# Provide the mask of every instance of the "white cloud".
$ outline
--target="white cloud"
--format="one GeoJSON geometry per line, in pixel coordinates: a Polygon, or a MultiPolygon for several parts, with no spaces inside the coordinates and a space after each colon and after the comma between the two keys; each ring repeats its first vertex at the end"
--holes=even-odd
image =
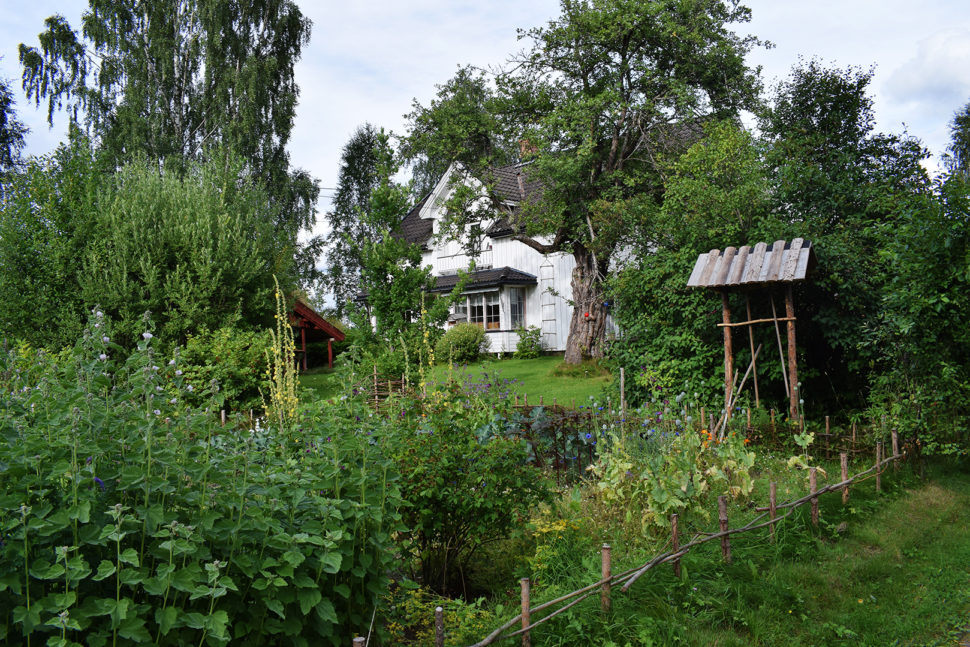
{"type": "Polygon", "coordinates": [[[937,33],[918,42],[916,55],[891,72],[884,86],[889,99],[916,107],[925,106],[946,106],[948,110],[955,104],[970,97],[970,29],[949,29],[937,33]]]}

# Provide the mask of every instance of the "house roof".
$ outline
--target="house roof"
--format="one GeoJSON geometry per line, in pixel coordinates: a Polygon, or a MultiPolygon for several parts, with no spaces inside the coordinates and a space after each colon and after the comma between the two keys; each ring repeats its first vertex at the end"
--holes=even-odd
{"type": "Polygon", "coordinates": [[[293,307],[293,313],[299,322],[308,328],[320,330],[330,337],[337,341],[344,341],[346,335],[340,329],[327,321],[301,299],[297,298],[293,307]]]}
{"type": "MultiPolygon", "coordinates": [[[[471,273],[469,282],[465,285],[466,289],[476,289],[506,285],[537,285],[537,276],[509,267],[492,268],[471,273]]],[[[459,275],[436,276],[435,285],[431,292],[448,292],[456,286],[459,280],[459,275]]]]}
{"type": "Polygon", "coordinates": [[[426,244],[431,237],[433,232],[433,223],[431,219],[425,219],[420,217],[420,211],[428,199],[428,195],[420,201],[406,214],[401,223],[400,230],[394,233],[394,236],[402,238],[408,242],[426,247],[426,244]]]}
{"type": "Polygon", "coordinates": [[[499,167],[492,169],[496,182],[494,190],[500,199],[512,202],[534,201],[540,197],[542,192],[542,185],[539,181],[530,179],[532,162],[523,162],[515,164],[499,167]]]}
{"type": "Polygon", "coordinates": [[[817,264],[812,242],[796,237],[789,243],[779,239],[769,248],[767,243],[761,242],[752,247],[747,245],[740,248],[728,247],[722,251],[715,249],[699,255],[688,282],[688,287],[727,288],[732,287],[745,287],[775,283],[787,283],[804,280],[817,264]]]}

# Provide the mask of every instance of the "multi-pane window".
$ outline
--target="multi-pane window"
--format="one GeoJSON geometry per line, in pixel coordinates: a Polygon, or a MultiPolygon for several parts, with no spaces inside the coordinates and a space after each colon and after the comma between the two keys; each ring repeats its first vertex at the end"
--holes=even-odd
{"type": "Polygon", "coordinates": [[[478,294],[476,295],[471,295],[468,300],[469,304],[469,321],[483,327],[485,319],[485,312],[483,295],[478,294]]]}
{"type": "Polygon", "coordinates": [[[500,301],[498,292],[493,292],[485,295],[485,328],[488,330],[496,330],[500,329],[500,301]]]}
{"type": "Polygon", "coordinates": [[[489,330],[497,330],[501,328],[500,311],[500,302],[498,292],[483,294],[474,294],[467,296],[465,301],[456,303],[454,312],[458,315],[466,315],[468,321],[489,330]]]}
{"type": "Polygon", "coordinates": [[[525,298],[523,288],[509,288],[510,310],[510,328],[515,329],[524,326],[524,320],[525,298]]]}

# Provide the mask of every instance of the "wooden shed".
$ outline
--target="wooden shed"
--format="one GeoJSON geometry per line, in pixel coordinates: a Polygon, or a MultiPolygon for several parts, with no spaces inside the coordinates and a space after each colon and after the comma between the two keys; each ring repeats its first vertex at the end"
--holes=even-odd
{"type": "Polygon", "coordinates": [[[300,362],[303,372],[308,369],[308,360],[307,343],[326,340],[328,356],[327,361],[328,367],[333,368],[333,341],[343,341],[346,337],[341,330],[326,320],[301,299],[297,299],[290,314],[290,324],[299,331],[300,347],[300,362]]]}
{"type": "Polygon", "coordinates": [[[784,375],[786,363],[782,347],[779,323],[784,321],[787,331],[787,362],[786,391],[789,397],[791,419],[798,419],[798,391],[795,314],[792,286],[796,283],[804,281],[818,264],[811,241],[795,238],[790,243],[782,240],[776,241],[770,246],[763,242],[739,248],[729,247],[700,254],[688,281],[688,287],[707,288],[720,292],[722,303],[722,323],[717,324],[723,328],[725,364],[725,420],[730,417],[733,403],[736,398],[733,347],[733,329],[739,327],[747,327],[752,360],[751,367],[755,372],[755,388],[757,400],[757,369],[752,326],[761,323],[774,323],[784,375]],[[744,293],[747,319],[743,321],[732,321],[728,295],[732,292],[744,293]],[[772,317],[752,319],[750,300],[751,295],[757,295],[770,302],[772,317]],[[779,317],[775,308],[773,294],[777,291],[783,291],[785,300],[785,317],[779,317]]]}

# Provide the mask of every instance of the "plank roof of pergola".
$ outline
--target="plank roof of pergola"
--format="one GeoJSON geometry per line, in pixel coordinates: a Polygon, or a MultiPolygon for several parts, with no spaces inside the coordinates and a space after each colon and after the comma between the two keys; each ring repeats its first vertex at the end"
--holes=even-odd
{"type": "Polygon", "coordinates": [[[818,263],[811,242],[800,238],[795,238],[789,243],[782,240],[776,241],[769,247],[768,243],[760,242],[753,247],[745,245],[740,248],[728,247],[722,251],[717,249],[699,255],[686,286],[712,288],[755,287],[781,283],[790,283],[804,280],[818,263]]]}

